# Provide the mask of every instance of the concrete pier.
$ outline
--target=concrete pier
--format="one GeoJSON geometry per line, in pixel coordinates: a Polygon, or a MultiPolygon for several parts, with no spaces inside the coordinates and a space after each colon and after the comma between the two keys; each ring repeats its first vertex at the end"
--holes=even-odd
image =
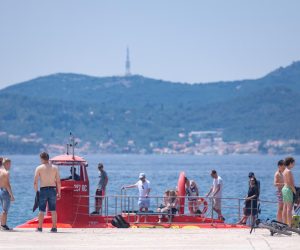
{"type": "Polygon", "coordinates": [[[10,232],[0,231],[0,249],[31,249],[35,250],[76,249],[140,249],[176,249],[180,250],[201,249],[228,249],[232,250],[243,249],[248,250],[259,249],[261,250],[268,249],[300,249],[300,236],[294,234],[291,236],[278,236],[280,235],[270,236],[269,230],[257,229],[251,236],[248,229],[161,229],[157,228],[153,229],[143,229],[134,228],[130,229],[59,229],[58,234],[49,233],[49,229],[45,229],[42,233],[35,232],[34,229],[16,229],[10,232]]]}

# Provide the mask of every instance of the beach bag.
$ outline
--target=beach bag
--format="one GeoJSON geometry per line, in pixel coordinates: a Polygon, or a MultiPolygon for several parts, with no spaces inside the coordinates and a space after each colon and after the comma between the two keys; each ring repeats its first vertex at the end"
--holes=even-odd
{"type": "Polygon", "coordinates": [[[299,206],[295,208],[294,206],[294,211],[295,213],[292,218],[292,227],[296,228],[300,228],[300,214],[299,216],[300,212],[300,205],[297,205],[299,206]]]}
{"type": "Polygon", "coordinates": [[[292,220],[292,227],[296,228],[300,228],[300,216],[298,215],[293,215],[292,220]]]}
{"type": "Polygon", "coordinates": [[[114,227],[121,228],[129,228],[130,226],[130,224],[126,221],[125,220],[121,215],[119,215],[115,216],[112,220],[111,223],[114,227]]]}
{"type": "Polygon", "coordinates": [[[293,192],[293,201],[295,204],[299,203],[300,199],[300,187],[295,187],[296,193],[295,195],[293,192]]]}
{"type": "Polygon", "coordinates": [[[32,211],[33,210],[34,213],[35,211],[39,206],[39,198],[40,192],[38,191],[37,190],[34,203],[33,207],[32,211]]]}

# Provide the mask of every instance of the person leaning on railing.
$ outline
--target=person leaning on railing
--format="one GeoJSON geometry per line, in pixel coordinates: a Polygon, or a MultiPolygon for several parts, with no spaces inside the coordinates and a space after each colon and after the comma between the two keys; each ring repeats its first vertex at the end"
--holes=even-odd
{"type": "Polygon", "coordinates": [[[147,212],[150,206],[150,202],[149,195],[151,190],[150,186],[150,182],[146,179],[146,177],[145,173],[140,173],[139,175],[139,179],[136,183],[131,185],[123,186],[122,189],[134,188],[138,188],[139,192],[139,197],[138,202],[139,210],[140,212],[144,211],[147,212]]]}

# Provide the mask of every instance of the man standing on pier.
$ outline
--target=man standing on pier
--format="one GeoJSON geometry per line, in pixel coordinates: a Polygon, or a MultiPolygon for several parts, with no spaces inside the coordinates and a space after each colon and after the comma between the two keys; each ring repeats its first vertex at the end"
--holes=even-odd
{"type": "Polygon", "coordinates": [[[40,154],[40,159],[42,164],[36,168],[34,180],[34,188],[37,193],[38,189],[38,182],[40,181],[39,209],[39,214],[38,218],[39,222],[38,225],[37,232],[42,232],[42,227],[44,218],[44,214],[46,211],[46,206],[48,203],[48,209],[51,213],[52,219],[52,228],[50,232],[57,233],[57,223],[56,202],[56,198],[60,200],[61,194],[61,183],[58,168],[49,163],[49,157],[48,153],[44,152],[40,154]]]}
{"type": "Polygon", "coordinates": [[[283,203],[283,210],[282,217],[283,223],[284,223],[288,224],[291,228],[292,220],[292,213],[294,200],[293,199],[293,194],[296,194],[296,192],[293,174],[291,170],[294,168],[295,164],[295,159],[292,157],[287,157],[285,160],[285,165],[286,167],[284,171],[283,170],[283,175],[284,185],[282,189],[283,203]]]}
{"type": "Polygon", "coordinates": [[[5,157],[2,161],[2,165],[0,168],[0,202],[3,212],[2,210],[1,219],[1,230],[10,230],[10,228],[6,225],[8,212],[10,206],[10,202],[15,200],[12,191],[10,183],[10,177],[9,172],[11,165],[11,160],[5,157]]]}
{"type": "Polygon", "coordinates": [[[274,177],[274,186],[277,188],[276,193],[278,203],[277,216],[277,221],[282,222],[283,201],[282,194],[282,189],[284,185],[283,174],[284,169],[285,171],[285,165],[284,160],[280,160],[279,162],[278,160],[278,169],[275,174],[274,177]]]}

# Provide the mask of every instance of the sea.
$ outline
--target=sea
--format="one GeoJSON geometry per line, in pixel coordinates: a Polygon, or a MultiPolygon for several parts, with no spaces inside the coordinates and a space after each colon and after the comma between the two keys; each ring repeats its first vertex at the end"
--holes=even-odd
{"type": "MultiPolygon", "coordinates": [[[[248,187],[248,172],[254,172],[257,178],[261,183],[261,192],[260,199],[263,201],[271,201],[271,203],[267,202],[261,202],[261,217],[268,218],[275,218],[277,206],[276,203],[275,187],[273,185],[274,174],[277,169],[277,161],[286,157],[281,155],[237,155],[215,156],[177,155],[86,155],[82,156],[88,161],[88,172],[90,183],[90,194],[94,195],[98,179],[98,173],[97,164],[100,162],[104,164],[104,168],[108,175],[109,181],[106,193],[108,195],[120,195],[122,186],[136,183],[140,172],[146,173],[146,178],[151,182],[151,196],[162,196],[165,190],[176,188],[179,174],[183,170],[189,179],[195,180],[200,190],[200,196],[204,196],[209,190],[212,184],[212,179],[209,172],[214,168],[222,178],[224,183],[223,190],[223,197],[229,199],[223,204],[224,216],[228,218],[227,221],[234,223],[237,215],[237,207],[241,212],[243,203],[231,198],[243,198],[247,195],[248,187]]],[[[7,156],[12,160],[12,167],[10,172],[11,178],[11,185],[15,196],[15,200],[11,205],[8,218],[8,225],[14,227],[25,222],[33,217],[37,216],[37,211],[33,213],[32,208],[35,194],[33,186],[33,181],[35,168],[40,164],[38,155],[11,155],[7,156]]],[[[296,157],[296,165],[293,171],[296,185],[300,187],[300,166],[297,166],[297,161],[300,157],[296,157]]],[[[65,168],[60,170],[62,178],[69,175],[69,169],[65,168]]],[[[137,195],[137,189],[132,189],[126,194],[133,195],[137,195]]],[[[91,198],[90,205],[91,203],[90,212],[93,211],[93,198],[91,198]]],[[[153,202],[151,206],[155,206],[153,202]]]]}

